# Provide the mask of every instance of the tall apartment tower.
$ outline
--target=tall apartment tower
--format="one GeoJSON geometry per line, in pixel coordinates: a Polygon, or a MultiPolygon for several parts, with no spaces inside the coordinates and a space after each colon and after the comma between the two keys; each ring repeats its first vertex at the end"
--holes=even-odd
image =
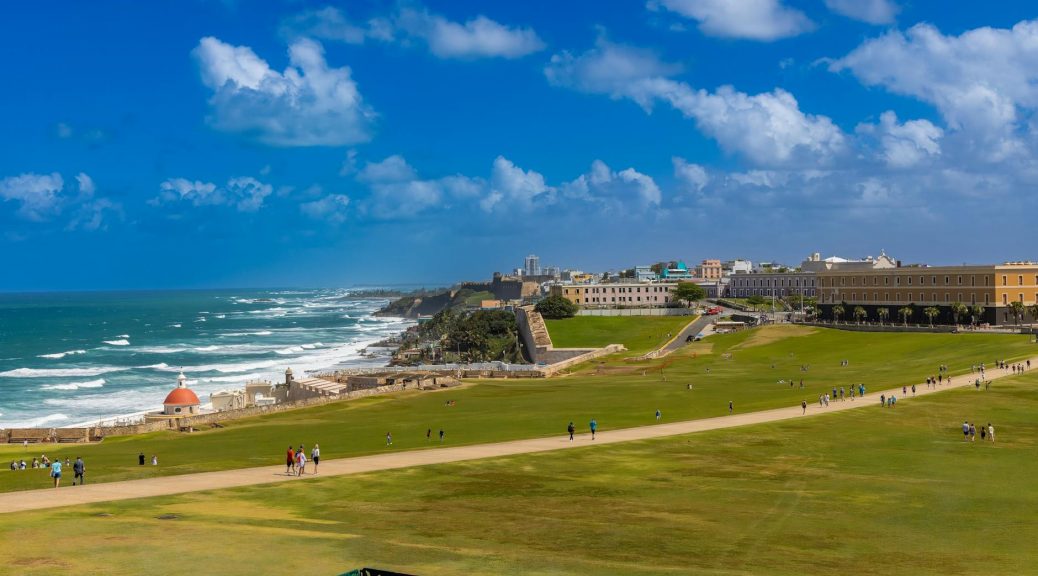
{"type": "Polygon", "coordinates": [[[541,269],[538,256],[531,254],[526,257],[524,261],[525,276],[541,276],[541,269]]]}

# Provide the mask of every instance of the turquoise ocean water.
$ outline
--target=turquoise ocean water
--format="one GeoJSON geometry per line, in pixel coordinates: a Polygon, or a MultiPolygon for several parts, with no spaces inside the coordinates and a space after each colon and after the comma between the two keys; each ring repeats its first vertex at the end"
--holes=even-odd
{"type": "Polygon", "coordinates": [[[350,297],[348,290],[236,290],[208,291],[0,294],[0,428],[27,426],[59,427],[77,425],[158,408],[182,369],[204,404],[212,391],[241,388],[247,379],[262,378],[280,381],[287,366],[296,373],[345,366],[380,366],[387,359],[363,357],[359,352],[368,345],[407,328],[409,321],[371,316],[387,300],[350,297]]]}

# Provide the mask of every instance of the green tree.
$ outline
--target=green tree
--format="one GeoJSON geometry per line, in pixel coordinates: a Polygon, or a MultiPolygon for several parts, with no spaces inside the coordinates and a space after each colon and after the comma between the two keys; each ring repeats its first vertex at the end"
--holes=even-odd
{"type": "Polygon", "coordinates": [[[706,297],[706,291],[700,286],[692,282],[679,282],[671,292],[671,296],[676,300],[683,301],[687,303],[689,307],[691,307],[706,297]]]}
{"type": "Polygon", "coordinates": [[[939,308],[935,306],[931,306],[924,309],[924,313],[927,317],[931,328],[933,327],[933,323],[935,318],[939,316],[940,312],[939,308]]]}
{"type": "Polygon", "coordinates": [[[535,305],[535,310],[547,319],[556,319],[569,318],[575,316],[579,307],[564,296],[554,295],[543,299],[535,305]]]}
{"type": "Polygon", "coordinates": [[[1032,305],[1027,309],[1034,322],[1038,322],[1038,303],[1032,305]]]}
{"type": "Polygon", "coordinates": [[[890,309],[886,307],[882,307],[877,309],[877,315],[880,321],[881,325],[889,318],[890,313],[890,309]]]}
{"type": "Polygon", "coordinates": [[[972,322],[974,325],[979,324],[983,317],[986,310],[984,306],[978,304],[973,306],[971,310],[972,322]]]}
{"type": "Polygon", "coordinates": [[[960,318],[964,316],[969,312],[969,308],[961,302],[955,302],[951,304],[950,309],[953,316],[953,320],[954,324],[958,325],[960,318]]]}
{"type": "Polygon", "coordinates": [[[839,319],[845,312],[845,307],[841,304],[837,304],[832,307],[832,314],[835,322],[839,323],[839,319]]]}
{"type": "Polygon", "coordinates": [[[899,308],[899,315],[902,319],[903,322],[906,327],[909,319],[913,315],[914,311],[911,305],[899,308]]]}
{"type": "Polygon", "coordinates": [[[859,325],[867,316],[867,312],[864,307],[860,306],[856,306],[853,311],[853,316],[859,325]]]}
{"type": "Polygon", "coordinates": [[[1019,325],[1023,316],[1025,309],[1025,307],[1022,301],[1014,301],[1009,303],[1009,308],[1014,318],[1017,325],[1019,325]]]}
{"type": "Polygon", "coordinates": [[[749,305],[755,310],[759,310],[766,302],[765,298],[760,295],[750,295],[746,300],[749,305]]]}
{"type": "Polygon", "coordinates": [[[803,310],[807,313],[813,316],[817,310],[817,299],[814,297],[804,297],[803,300],[803,310]]]}

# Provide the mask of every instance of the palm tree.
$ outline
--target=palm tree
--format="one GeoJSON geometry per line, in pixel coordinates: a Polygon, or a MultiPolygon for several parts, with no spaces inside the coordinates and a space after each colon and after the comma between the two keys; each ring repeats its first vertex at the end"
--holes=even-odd
{"type": "Polygon", "coordinates": [[[832,307],[832,314],[834,318],[835,322],[839,323],[839,319],[845,312],[845,307],[841,304],[837,304],[832,307]]]}
{"type": "Polygon", "coordinates": [[[867,317],[867,313],[865,309],[861,306],[856,306],[853,311],[853,314],[857,322],[860,324],[862,320],[867,317]]]}
{"type": "Polygon", "coordinates": [[[877,315],[880,321],[881,325],[889,318],[889,314],[890,310],[886,307],[882,307],[877,309],[877,315]]]}
{"type": "Polygon", "coordinates": [[[1033,321],[1038,322],[1038,302],[1027,309],[1033,321]]]}
{"type": "Polygon", "coordinates": [[[901,316],[904,324],[907,328],[907,323],[909,318],[913,315],[913,308],[909,305],[899,309],[899,316],[901,316]]]}
{"type": "Polygon", "coordinates": [[[1023,315],[1025,308],[1023,302],[1019,301],[1014,301],[1009,304],[1010,310],[1014,317],[1017,325],[1019,325],[1023,315]]]}
{"type": "Polygon", "coordinates": [[[969,312],[969,308],[961,302],[954,302],[950,307],[951,312],[953,316],[954,324],[958,325],[960,318],[964,316],[969,312]]]}
{"type": "Polygon", "coordinates": [[[974,325],[978,324],[983,317],[985,311],[985,307],[979,304],[973,306],[971,311],[972,315],[972,321],[974,325]]]}
{"type": "Polygon", "coordinates": [[[929,321],[931,329],[933,326],[933,322],[936,317],[940,314],[939,308],[935,306],[931,306],[924,309],[924,313],[927,317],[929,321]]]}

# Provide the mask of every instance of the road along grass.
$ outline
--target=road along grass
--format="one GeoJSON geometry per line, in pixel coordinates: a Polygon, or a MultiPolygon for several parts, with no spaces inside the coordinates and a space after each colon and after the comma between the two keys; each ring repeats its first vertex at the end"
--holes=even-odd
{"type": "Polygon", "coordinates": [[[417,574],[773,574],[868,575],[1031,574],[1038,559],[1033,511],[1038,499],[1032,485],[1038,466],[1034,453],[1038,431],[1038,372],[1000,380],[985,392],[962,386],[944,393],[900,401],[896,408],[867,408],[732,429],[628,443],[586,448],[344,477],[309,478],[289,483],[0,516],[0,557],[18,574],[85,573],[126,574],[254,574],[258,565],[283,568],[299,574],[330,574],[361,566],[375,566],[417,574]],[[997,442],[964,442],[959,428],[963,419],[996,426],[997,442]]]}
{"type": "MultiPolygon", "coordinates": [[[[570,420],[582,431],[594,417],[602,430],[654,424],[656,409],[661,410],[664,422],[702,418],[727,414],[729,400],[740,413],[817,401],[819,393],[861,382],[874,391],[897,385],[922,384],[942,363],[967,373],[971,364],[1029,356],[1037,348],[1021,337],[983,334],[891,334],[859,333],[813,328],[778,326],[709,338],[658,361],[630,363],[618,359],[590,365],[578,373],[555,379],[474,381],[461,388],[432,392],[412,392],[361,399],[228,422],[225,427],[186,434],[168,432],[110,438],[96,445],[0,446],[0,463],[46,453],[50,457],[75,459],[80,454],[86,462],[88,483],[260,466],[283,462],[287,445],[311,447],[317,441],[326,459],[439,446],[438,431],[444,429],[446,445],[465,445],[563,434],[570,420]],[[159,466],[137,466],[137,454],[158,455],[159,466]],[[386,446],[385,433],[392,432],[393,446],[386,446]]],[[[9,471],[0,466],[0,492],[48,487],[50,481],[45,470],[9,471]]]]}

